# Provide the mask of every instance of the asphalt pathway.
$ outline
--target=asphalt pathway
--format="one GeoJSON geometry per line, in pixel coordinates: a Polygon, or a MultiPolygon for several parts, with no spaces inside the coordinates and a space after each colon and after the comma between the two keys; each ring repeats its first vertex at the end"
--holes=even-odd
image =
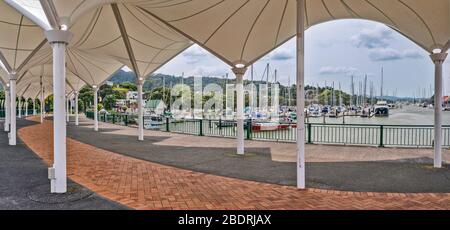
{"type": "MultiPolygon", "coordinates": [[[[50,195],[50,183],[47,177],[47,170],[48,166],[36,155],[24,145],[22,141],[18,139],[17,146],[8,146],[8,134],[3,131],[3,122],[0,122],[0,153],[0,210],[84,210],[107,210],[128,209],[127,207],[110,200],[106,199],[75,183],[69,180],[70,188],[75,188],[83,190],[83,194],[79,198],[72,196],[73,199],[63,199],[58,200],[59,197],[50,195]]],[[[32,121],[18,120],[18,128],[34,124],[32,121]]]]}

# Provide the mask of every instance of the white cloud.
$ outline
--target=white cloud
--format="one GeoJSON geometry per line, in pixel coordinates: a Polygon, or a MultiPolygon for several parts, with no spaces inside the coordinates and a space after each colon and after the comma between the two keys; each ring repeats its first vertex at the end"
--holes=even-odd
{"type": "Polygon", "coordinates": [[[289,60],[295,58],[294,52],[295,54],[295,48],[294,50],[290,50],[285,48],[280,47],[270,54],[270,59],[273,60],[278,61],[282,61],[289,60]]]}
{"type": "Polygon", "coordinates": [[[392,61],[404,59],[417,59],[422,57],[422,55],[419,51],[410,49],[401,51],[390,48],[378,48],[374,49],[369,50],[369,58],[373,61],[392,61]]]}
{"type": "Polygon", "coordinates": [[[378,25],[371,29],[362,29],[358,34],[351,37],[351,41],[353,45],[359,48],[367,48],[369,52],[369,57],[371,61],[379,62],[382,61],[392,61],[404,59],[417,59],[422,57],[422,54],[418,51],[413,49],[399,50],[391,48],[390,46],[395,40],[394,35],[394,31],[386,26],[382,25],[378,25]]]}
{"type": "Polygon", "coordinates": [[[224,75],[229,72],[230,69],[224,68],[222,68],[218,66],[198,66],[194,68],[189,70],[186,74],[188,76],[201,76],[216,77],[220,77],[224,75]]]}
{"type": "Polygon", "coordinates": [[[394,37],[393,36],[393,31],[387,27],[383,25],[377,25],[375,28],[371,29],[362,29],[358,34],[351,37],[351,40],[352,44],[358,47],[363,47],[371,49],[376,48],[385,48],[389,46],[390,41],[392,41],[394,37]]]}
{"type": "Polygon", "coordinates": [[[194,45],[192,46],[182,53],[182,56],[186,58],[186,63],[189,64],[195,64],[200,62],[205,59],[210,58],[211,55],[205,50],[201,48],[201,47],[197,45],[194,45]]]}
{"type": "Polygon", "coordinates": [[[341,67],[325,66],[320,69],[319,72],[320,75],[338,75],[342,74],[347,75],[358,74],[359,72],[360,71],[356,68],[352,67],[341,67]]]}

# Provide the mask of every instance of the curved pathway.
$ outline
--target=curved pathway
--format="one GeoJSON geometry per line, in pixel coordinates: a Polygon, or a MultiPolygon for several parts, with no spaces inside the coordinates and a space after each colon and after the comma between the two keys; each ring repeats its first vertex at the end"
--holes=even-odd
{"type": "MultiPolygon", "coordinates": [[[[64,198],[70,198],[63,201],[60,195],[50,194],[50,182],[47,178],[47,166],[45,162],[31,151],[23,142],[20,138],[17,141],[17,146],[8,146],[8,136],[6,132],[0,131],[0,210],[108,210],[129,209],[125,206],[117,203],[100,196],[94,193],[82,199],[76,195],[61,196],[64,198]]],[[[19,119],[17,124],[19,128],[22,127],[36,124],[35,122],[19,119]]],[[[72,190],[81,186],[68,179],[68,183],[72,190]]],[[[84,195],[92,193],[83,188],[84,195]]],[[[0,121],[0,130],[3,130],[3,122],[0,121]]]]}
{"type": "MultiPolygon", "coordinates": [[[[434,194],[379,193],[361,192],[342,192],[329,190],[309,189],[302,191],[290,186],[284,186],[229,178],[191,171],[162,165],[114,153],[68,138],[67,143],[68,150],[67,155],[68,176],[74,181],[87,187],[100,195],[119,202],[132,208],[141,209],[301,209],[450,209],[450,193],[434,194]]],[[[19,130],[19,136],[31,149],[50,165],[53,159],[52,124],[49,120],[44,123],[26,127],[19,130]]]]}

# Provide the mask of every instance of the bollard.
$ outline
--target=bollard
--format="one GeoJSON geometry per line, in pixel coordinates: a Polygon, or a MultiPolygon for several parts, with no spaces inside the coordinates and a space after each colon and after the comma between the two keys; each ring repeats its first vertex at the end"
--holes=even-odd
{"type": "Polygon", "coordinates": [[[250,120],[248,121],[247,122],[247,139],[250,140],[252,139],[252,121],[250,120]]]}
{"type": "Polygon", "coordinates": [[[199,120],[200,122],[199,132],[199,136],[204,136],[203,131],[203,119],[199,120]]]}
{"type": "Polygon", "coordinates": [[[382,124],[380,127],[380,143],[379,147],[384,147],[384,127],[382,124]]]}
{"type": "Polygon", "coordinates": [[[170,120],[169,122],[169,117],[166,117],[166,131],[169,132],[170,132],[169,124],[170,120]]]}

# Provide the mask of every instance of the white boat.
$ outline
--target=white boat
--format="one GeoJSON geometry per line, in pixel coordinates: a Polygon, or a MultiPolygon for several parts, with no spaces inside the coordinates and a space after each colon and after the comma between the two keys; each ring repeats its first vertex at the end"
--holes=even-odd
{"type": "Polygon", "coordinates": [[[374,107],[374,115],[378,117],[388,117],[389,115],[389,107],[387,102],[385,101],[378,101],[376,105],[374,107]]]}
{"type": "Polygon", "coordinates": [[[254,132],[271,131],[287,129],[291,126],[288,124],[282,124],[274,122],[262,122],[258,123],[254,123],[252,126],[252,131],[254,132]]]}
{"type": "Polygon", "coordinates": [[[145,129],[154,130],[159,130],[164,123],[164,117],[160,115],[155,114],[151,114],[149,115],[145,115],[144,118],[144,127],[145,129]]]}
{"type": "Polygon", "coordinates": [[[332,108],[327,115],[329,116],[327,117],[333,118],[337,118],[338,117],[338,113],[336,108],[332,108]]]}
{"type": "Polygon", "coordinates": [[[321,114],[321,110],[319,105],[314,104],[310,106],[309,107],[307,111],[308,116],[311,117],[319,117],[323,114],[321,114]]]}

